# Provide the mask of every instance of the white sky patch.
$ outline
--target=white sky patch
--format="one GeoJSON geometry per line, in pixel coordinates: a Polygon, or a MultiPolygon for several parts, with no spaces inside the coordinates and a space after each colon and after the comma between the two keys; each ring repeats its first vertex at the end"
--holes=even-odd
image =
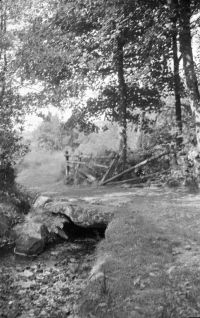
{"type": "MultiPolygon", "coordinates": [[[[45,109],[38,110],[38,113],[44,114],[46,116],[50,113],[54,116],[58,116],[61,122],[66,122],[69,118],[71,115],[72,111],[70,110],[62,111],[55,107],[51,105],[48,105],[50,106],[43,108],[45,109]]],[[[35,130],[43,121],[43,120],[39,115],[35,114],[29,114],[25,116],[25,124],[24,126],[25,132],[35,130]]]]}
{"type": "Polygon", "coordinates": [[[30,93],[40,93],[43,89],[44,87],[41,82],[38,82],[34,84],[30,84],[29,82],[25,82],[23,86],[18,89],[18,91],[21,96],[25,96],[30,93]]]}

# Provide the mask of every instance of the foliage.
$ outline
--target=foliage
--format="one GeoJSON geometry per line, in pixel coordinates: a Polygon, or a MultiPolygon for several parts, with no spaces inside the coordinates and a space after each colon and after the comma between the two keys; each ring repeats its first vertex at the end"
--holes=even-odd
{"type": "MultiPolygon", "coordinates": [[[[162,38],[162,28],[158,25],[161,34],[158,39],[159,43],[156,47],[152,47],[154,40],[155,26],[148,30],[153,21],[149,21],[142,17],[149,11],[148,6],[139,6],[128,1],[126,5],[120,5],[117,1],[112,4],[97,1],[89,2],[72,1],[72,2],[63,3],[54,10],[51,18],[45,20],[42,16],[34,21],[33,26],[25,35],[24,44],[20,53],[22,57],[22,69],[26,78],[37,78],[46,82],[48,89],[52,88],[55,93],[55,102],[59,102],[59,95],[64,99],[70,96],[80,96],[87,87],[100,90],[98,99],[89,100],[86,107],[82,110],[78,104],[78,111],[74,107],[74,119],[79,113],[84,116],[99,115],[107,111],[109,118],[120,121],[120,109],[115,62],[116,38],[122,29],[124,40],[124,68],[128,99],[128,118],[132,120],[132,113],[136,105],[148,111],[149,106],[156,109],[160,107],[159,96],[164,79],[163,72],[167,72],[166,60],[162,70],[160,56],[166,57],[165,35],[162,38]],[[157,53],[157,58],[151,59],[150,64],[146,62],[152,51],[157,53]],[[162,76],[162,82],[160,87],[157,80],[162,76]],[[141,43],[147,46],[142,51],[141,43]],[[104,78],[108,84],[102,86],[104,78]],[[151,35],[151,45],[148,39],[151,35]],[[161,53],[163,45],[165,50],[161,53]],[[143,82],[143,88],[140,87],[143,82]]],[[[163,16],[160,9],[157,19],[161,20],[163,16]]],[[[80,118],[78,115],[77,119],[78,123],[80,118]]],[[[169,71],[166,76],[170,77],[169,71]]]]}
{"type": "MultiPolygon", "coordinates": [[[[2,31],[2,58],[1,62],[4,86],[2,108],[6,116],[11,118],[9,132],[16,136],[13,130],[13,120],[18,121],[22,117],[25,103],[37,108],[52,104],[63,108],[72,106],[72,115],[64,127],[56,118],[46,118],[43,124],[35,135],[41,147],[56,150],[60,150],[68,144],[76,145],[76,130],[82,131],[87,134],[91,132],[96,133],[98,129],[92,119],[99,119],[103,115],[107,119],[122,126],[121,132],[124,137],[123,142],[126,143],[127,136],[127,123],[133,123],[137,125],[138,129],[146,133],[156,135],[155,121],[149,114],[155,115],[165,111],[164,97],[173,91],[174,79],[172,68],[173,49],[172,44],[172,12],[166,0],[148,2],[143,0],[135,1],[75,0],[71,1],[41,0],[27,2],[23,0],[18,0],[12,8],[10,0],[6,8],[10,21],[16,23],[20,22],[18,28],[14,25],[13,29],[9,30],[4,27],[2,31]],[[13,84],[15,78],[19,79],[23,85],[37,83],[43,88],[37,92],[32,92],[23,97],[17,94],[18,84],[13,84]],[[89,90],[94,93],[92,97],[86,96],[89,90]],[[23,7],[20,21],[20,7],[23,7]],[[9,108],[11,113],[6,113],[9,108]],[[121,65],[121,76],[119,71],[121,65]]],[[[169,144],[175,140],[176,133],[172,126],[166,125],[164,130],[160,132],[159,143],[169,144]]],[[[196,1],[191,0],[192,12],[197,12],[199,7],[196,1]]],[[[187,94],[184,90],[184,86],[181,82],[181,97],[187,94]]],[[[12,153],[17,140],[13,137],[12,153]]],[[[177,23],[177,33],[181,26],[177,23]]],[[[190,123],[194,118],[190,117],[190,123]]],[[[1,147],[5,149],[5,143],[1,147]]]]}
{"type": "Polygon", "coordinates": [[[18,41],[14,30],[9,28],[8,25],[12,20],[14,13],[12,10],[12,3],[9,1],[1,1],[0,8],[1,12],[0,23],[1,40],[0,47],[0,170],[1,176],[0,189],[6,191],[6,187],[10,187],[14,184],[15,175],[13,167],[19,157],[23,155],[26,151],[26,145],[22,144],[19,130],[22,125],[22,121],[24,113],[24,103],[18,92],[18,87],[15,80],[16,72],[13,66],[15,60],[15,56],[18,45],[18,41]]]}
{"type": "Polygon", "coordinates": [[[51,150],[58,150],[56,151],[62,150],[64,146],[63,142],[64,134],[64,129],[63,125],[57,116],[53,116],[49,113],[49,115],[45,116],[43,121],[40,125],[35,131],[33,135],[34,142],[37,143],[38,147],[42,149],[51,150]]]}

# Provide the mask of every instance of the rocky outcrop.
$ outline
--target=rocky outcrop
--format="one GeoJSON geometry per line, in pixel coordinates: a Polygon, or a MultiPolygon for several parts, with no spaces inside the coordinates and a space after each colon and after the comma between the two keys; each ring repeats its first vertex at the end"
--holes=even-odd
{"type": "Polygon", "coordinates": [[[16,225],[14,229],[15,247],[15,253],[19,255],[26,255],[31,256],[40,254],[44,249],[44,248],[48,241],[49,237],[49,232],[47,228],[44,224],[37,221],[37,215],[33,216],[34,215],[28,215],[26,218],[24,223],[18,224],[16,225]]]}
{"type": "Polygon", "coordinates": [[[23,233],[17,237],[15,244],[17,244],[16,245],[14,250],[15,254],[19,255],[28,256],[35,256],[41,253],[44,249],[45,245],[45,241],[43,238],[39,237],[37,238],[25,233],[24,235],[23,233]]]}
{"type": "Polygon", "coordinates": [[[0,247],[3,246],[9,234],[9,230],[10,226],[8,217],[6,216],[1,212],[0,213],[0,247]]]}
{"type": "Polygon", "coordinates": [[[12,238],[12,226],[16,223],[23,219],[23,216],[18,213],[17,209],[12,203],[6,202],[0,202],[0,248],[5,246],[8,245],[12,244],[13,239],[12,238]]]}
{"type": "Polygon", "coordinates": [[[33,206],[33,208],[40,208],[45,206],[45,204],[52,201],[49,197],[41,195],[42,196],[37,197],[37,198],[34,203],[33,206]]]}
{"type": "Polygon", "coordinates": [[[66,240],[77,237],[83,238],[87,237],[94,238],[102,237],[108,224],[112,218],[114,211],[114,207],[110,207],[106,206],[89,204],[83,201],[73,203],[66,200],[53,200],[53,201],[46,197],[37,198],[37,204],[35,203],[29,214],[25,216],[25,221],[21,224],[19,224],[14,228],[16,245],[14,253],[26,255],[37,255],[43,251],[47,243],[60,237],[66,240]]]}
{"type": "Polygon", "coordinates": [[[112,218],[113,216],[114,211],[114,207],[111,207],[107,205],[91,204],[89,204],[83,201],[79,203],[74,203],[59,201],[55,201],[53,202],[47,203],[45,206],[46,209],[56,215],[62,214],[70,218],[71,221],[77,225],[86,226],[91,226],[97,224],[108,224],[112,218]]]}

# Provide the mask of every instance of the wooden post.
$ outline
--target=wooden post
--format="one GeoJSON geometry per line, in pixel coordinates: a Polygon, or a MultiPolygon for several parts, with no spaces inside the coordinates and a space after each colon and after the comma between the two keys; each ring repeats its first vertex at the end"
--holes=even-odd
{"type": "Polygon", "coordinates": [[[66,165],[66,176],[68,179],[70,172],[69,157],[69,153],[66,149],[65,153],[66,165]]]}
{"type": "Polygon", "coordinates": [[[78,185],[78,175],[79,171],[80,163],[78,163],[75,168],[74,175],[74,185],[78,185]]]}

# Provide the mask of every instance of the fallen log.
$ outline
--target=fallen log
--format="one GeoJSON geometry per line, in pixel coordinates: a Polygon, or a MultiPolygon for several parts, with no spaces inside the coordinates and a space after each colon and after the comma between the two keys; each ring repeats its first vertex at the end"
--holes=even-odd
{"type": "Polygon", "coordinates": [[[153,156],[152,157],[145,160],[139,163],[132,167],[127,169],[120,173],[114,176],[113,177],[102,182],[101,185],[104,185],[110,182],[115,180],[129,172],[133,171],[133,170],[146,164],[156,159],[160,158],[165,155],[170,153],[169,152],[168,150],[167,152],[165,152],[161,154],[153,156]]]}
{"type": "Polygon", "coordinates": [[[168,172],[169,172],[170,169],[166,169],[168,170],[164,170],[157,172],[156,172],[146,175],[139,177],[137,177],[119,181],[110,182],[110,184],[120,184],[132,182],[137,181],[142,181],[149,178],[162,174],[164,174],[168,172]]]}

